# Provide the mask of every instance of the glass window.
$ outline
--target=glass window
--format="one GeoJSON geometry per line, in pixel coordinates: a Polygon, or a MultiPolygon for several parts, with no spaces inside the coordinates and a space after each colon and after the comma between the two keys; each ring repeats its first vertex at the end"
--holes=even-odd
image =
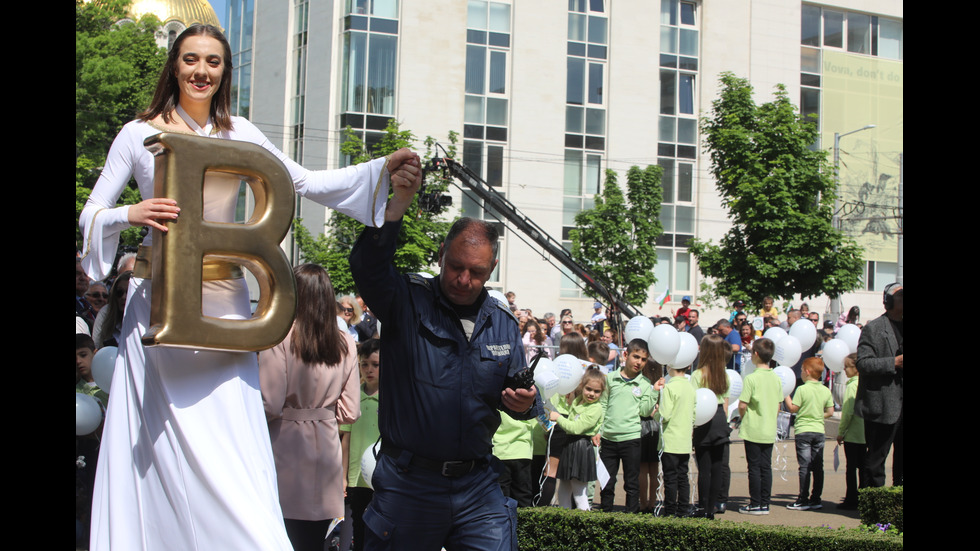
{"type": "Polygon", "coordinates": [[[506,93],[506,88],[505,84],[506,78],[506,53],[501,51],[490,51],[489,93],[502,94],[506,93]]]}
{"type": "Polygon", "coordinates": [[[676,72],[672,71],[661,71],[660,79],[661,89],[661,106],[660,113],[666,115],[675,115],[676,93],[676,72]]]}
{"type": "Polygon", "coordinates": [[[372,15],[385,18],[396,19],[397,17],[398,4],[397,0],[372,0],[372,4],[373,10],[372,15]]]}
{"type": "Polygon", "coordinates": [[[685,29],[680,29],[679,34],[679,54],[687,56],[698,56],[698,31],[685,29]]]}
{"type": "Polygon", "coordinates": [[[681,25],[695,25],[695,7],[693,3],[687,2],[682,2],[680,5],[681,25]]]}
{"type": "Polygon", "coordinates": [[[585,15],[573,13],[569,13],[568,26],[568,40],[573,41],[586,42],[586,24],[587,20],[585,15]]]}
{"type": "Polygon", "coordinates": [[[394,100],[396,64],[397,36],[371,34],[368,74],[368,85],[367,112],[381,114],[394,114],[394,100]]]}
{"type": "Polygon", "coordinates": [[[492,125],[507,126],[507,108],[508,100],[504,99],[491,98],[487,98],[487,108],[486,123],[492,125]]]}
{"type": "Polygon", "coordinates": [[[682,202],[693,202],[693,165],[686,163],[678,163],[677,169],[678,169],[677,201],[682,202]]]}
{"type": "Polygon", "coordinates": [[[896,21],[880,18],[879,23],[878,52],[878,56],[889,59],[903,60],[903,23],[900,21],[896,21]]]}
{"type": "Polygon", "coordinates": [[[486,48],[481,46],[467,46],[465,92],[475,94],[483,94],[485,90],[485,78],[486,68],[485,64],[486,48]]]}
{"type": "Polygon", "coordinates": [[[599,192],[601,169],[601,157],[598,155],[587,155],[586,164],[585,186],[584,193],[587,194],[595,194],[599,192]]]}
{"type": "Polygon", "coordinates": [[[675,233],[694,234],[694,207],[676,206],[675,223],[675,233]]]}
{"type": "Polygon", "coordinates": [[[847,50],[854,53],[871,54],[870,16],[854,13],[847,13],[847,50]]]}
{"type": "Polygon", "coordinates": [[[844,13],[825,10],[823,14],[824,30],[824,46],[839,48],[843,48],[843,29],[844,13]]]}
{"type": "Polygon", "coordinates": [[[604,135],[605,111],[602,109],[586,109],[586,127],[585,132],[594,135],[604,135]]]}
{"type": "Polygon", "coordinates": [[[688,144],[696,144],[696,131],[697,121],[694,119],[690,119],[678,118],[677,143],[688,144]]]}
{"type": "Polygon", "coordinates": [[[665,203],[673,203],[674,201],[673,185],[674,179],[674,159],[662,158],[658,160],[658,164],[663,170],[661,182],[662,187],[663,201],[665,203]]]}
{"type": "Polygon", "coordinates": [[[476,173],[482,178],[484,177],[483,164],[483,143],[476,141],[464,141],[463,150],[463,160],[464,164],[476,173]]]}
{"type": "Polygon", "coordinates": [[[659,116],[659,127],[658,140],[664,142],[676,142],[676,118],[669,116],[659,116]]]}
{"type": "Polygon", "coordinates": [[[678,0],[661,0],[661,23],[665,25],[677,25],[678,15],[678,0]]]}
{"type": "Polygon", "coordinates": [[[469,0],[467,12],[467,27],[473,29],[479,29],[483,30],[487,29],[487,2],[482,0],[469,0]]]}
{"type": "Polygon", "coordinates": [[[821,9],[816,6],[802,5],[802,12],[801,37],[801,44],[811,46],[820,46],[820,21],[821,9]]]}
{"type": "Polygon", "coordinates": [[[565,157],[564,184],[564,195],[569,196],[580,196],[582,187],[581,184],[582,174],[583,152],[575,150],[565,150],[565,157]]]}
{"type": "Polygon", "coordinates": [[[350,32],[345,34],[345,43],[344,90],[343,111],[364,112],[363,98],[365,75],[365,64],[367,36],[365,33],[350,32]]]}
{"type": "Polygon", "coordinates": [[[585,103],[584,91],[585,87],[585,59],[568,58],[567,63],[567,103],[581,105],[585,103]]]}
{"type": "Polygon", "coordinates": [[[694,114],[694,93],[695,75],[689,74],[681,74],[679,77],[679,113],[686,114],[694,114]]]}
{"type": "Polygon", "coordinates": [[[584,109],[580,107],[568,106],[566,108],[566,132],[584,134],[584,109]]]}
{"type": "Polygon", "coordinates": [[[671,283],[672,261],[673,252],[669,249],[657,248],[657,262],[654,269],[656,278],[655,289],[659,291],[672,287],[671,283]]]}
{"type": "Polygon", "coordinates": [[[588,91],[590,104],[603,104],[603,64],[597,63],[589,63],[589,87],[588,91]]]}
{"type": "Polygon", "coordinates": [[[482,124],[485,122],[484,115],[484,103],[485,99],[483,97],[467,95],[465,96],[464,117],[464,122],[471,123],[482,124]]]}
{"type": "Polygon", "coordinates": [[[503,168],[503,146],[488,145],[487,150],[487,182],[490,186],[499,187],[502,185],[503,168]]]}
{"type": "Polygon", "coordinates": [[[805,116],[815,115],[819,117],[819,103],[820,93],[819,89],[807,88],[801,88],[801,114],[805,116]]]}
{"type": "Polygon", "coordinates": [[[604,17],[589,16],[588,21],[588,42],[596,44],[607,44],[607,19],[604,17]]]}
{"type": "Polygon", "coordinates": [[[676,291],[691,290],[691,257],[690,253],[676,252],[676,261],[675,280],[672,288],[676,291]]]}
{"type": "Polygon", "coordinates": [[[506,33],[510,33],[510,5],[492,2],[489,6],[489,30],[493,32],[506,33]]]}
{"type": "Polygon", "coordinates": [[[660,47],[661,53],[674,54],[678,53],[677,49],[678,35],[679,29],[672,27],[661,27],[661,36],[660,47]]]}
{"type": "Polygon", "coordinates": [[[564,196],[563,199],[563,226],[575,227],[575,217],[581,210],[581,199],[577,197],[564,196]]]}
{"type": "Polygon", "coordinates": [[[816,48],[802,47],[801,50],[801,71],[815,73],[821,73],[820,60],[820,50],[816,48]]]}

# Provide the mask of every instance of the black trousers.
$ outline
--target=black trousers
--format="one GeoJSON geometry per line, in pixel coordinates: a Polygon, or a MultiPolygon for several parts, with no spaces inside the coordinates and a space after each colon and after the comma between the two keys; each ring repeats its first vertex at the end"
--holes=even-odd
{"type": "Polygon", "coordinates": [[[615,488],[620,460],[623,465],[624,487],[626,494],[626,512],[635,513],[639,511],[639,479],[641,448],[641,439],[630,440],[623,442],[614,442],[601,438],[600,457],[610,476],[609,481],[601,492],[601,509],[607,512],[612,511],[615,495],[615,488]]]}
{"type": "Polygon", "coordinates": [[[904,451],[903,422],[904,410],[896,423],[892,425],[872,422],[865,419],[865,434],[867,446],[867,451],[862,469],[861,487],[882,487],[886,483],[885,462],[888,454],[894,445],[893,460],[893,485],[903,485],[904,475],[904,463],[903,459],[904,451]]]}

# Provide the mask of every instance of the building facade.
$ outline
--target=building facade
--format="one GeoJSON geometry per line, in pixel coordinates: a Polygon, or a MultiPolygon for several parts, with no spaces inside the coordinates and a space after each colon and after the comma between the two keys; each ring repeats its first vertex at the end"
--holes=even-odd
{"type": "MultiPolygon", "coordinates": [[[[693,237],[718,240],[729,228],[699,139],[698,118],[707,114],[717,94],[719,73],[730,71],[754,84],[757,102],[770,101],[775,85],[783,83],[804,112],[819,116],[822,148],[832,149],[835,137],[873,123],[874,128],[841,138],[842,226],[865,246],[868,266],[864,287],[842,298],[845,308],[856,303],[871,316],[880,309],[880,291],[898,272],[899,190],[903,144],[903,6],[889,0],[840,0],[834,3],[775,0],[716,2],[677,0],[578,0],[535,2],[512,0],[230,0],[226,30],[235,50],[237,108],[291,156],[309,168],[335,168],[345,164],[340,152],[343,128],[348,125],[373,144],[391,117],[419,137],[432,136],[444,142],[450,130],[459,132],[461,159],[556,239],[566,242],[577,212],[592,205],[608,168],[623,175],[630,166],[662,165],[664,172],[663,236],[658,243],[657,281],[641,310],[651,316],[658,311],[653,299],[668,287],[676,302],[685,294],[697,297],[702,279],[687,246],[693,237]]],[[[582,320],[591,313],[591,294],[509,229],[502,235],[500,264],[489,286],[517,292],[518,304],[534,308],[536,314],[568,307],[582,320]]],[[[454,212],[494,220],[476,197],[454,190],[454,212]]],[[[299,204],[300,214],[313,233],[322,232],[327,214],[313,204],[299,204]]],[[[809,300],[812,310],[826,308],[825,296],[809,300]]]]}

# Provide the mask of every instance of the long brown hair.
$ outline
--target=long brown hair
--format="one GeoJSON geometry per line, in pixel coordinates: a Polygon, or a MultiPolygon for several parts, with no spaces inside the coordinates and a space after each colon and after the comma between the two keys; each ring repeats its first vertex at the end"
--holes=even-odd
{"type": "Polygon", "coordinates": [[[333,288],[326,270],[318,265],[307,263],[293,269],[297,285],[297,307],[290,347],[291,352],[308,364],[319,364],[334,365],[340,363],[342,357],[348,353],[347,343],[337,323],[337,305],[333,288]]]}
{"type": "Polygon", "coordinates": [[[176,74],[182,43],[186,38],[194,36],[205,36],[213,38],[222,44],[223,52],[223,70],[221,82],[210,106],[210,114],[214,128],[219,131],[232,130],[232,124],[230,112],[232,79],[232,59],[230,45],[220,29],[211,25],[194,24],[183,31],[174,42],[168,54],[167,60],[161,72],[155,92],[149,107],[137,116],[139,120],[148,121],[162,115],[164,121],[169,124],[173,122],[173,116],[180,99],[180,92],[176,74]]]}
{"type": "Polygon", "coordinates": [[[702,373],[702,384],[720,397],[728,391],[728,382],[726,373],[727,351],[731,349],[731,345],[724,339],[717,335],[708,335],[702,340],[699,353],[698,368],[702,373]]]}
{"type": "Polygon", "coordinates": [[[533,320],[529,320],[525,326],[525,332],[529,331],[533,323],[534,330],[533,330],[531,337],[537,345],[542,345],[545,341],[546,336],[543,332],[540,325],[537,321],[533,320]]]}

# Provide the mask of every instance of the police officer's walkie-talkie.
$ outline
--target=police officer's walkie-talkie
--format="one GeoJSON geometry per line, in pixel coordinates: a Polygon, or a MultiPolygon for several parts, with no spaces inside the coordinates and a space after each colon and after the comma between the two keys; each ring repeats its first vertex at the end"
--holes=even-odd
{"type": "Polygon", "coordinates": [[[544,349],[540,349],[537,355],[533,358],[530,366],[524,370],[511,377],[508,377],[508,387],[515,390],[522,389],[530,390],[534,383],[534,371],[541,357],[545,355],[544,349]]]}

